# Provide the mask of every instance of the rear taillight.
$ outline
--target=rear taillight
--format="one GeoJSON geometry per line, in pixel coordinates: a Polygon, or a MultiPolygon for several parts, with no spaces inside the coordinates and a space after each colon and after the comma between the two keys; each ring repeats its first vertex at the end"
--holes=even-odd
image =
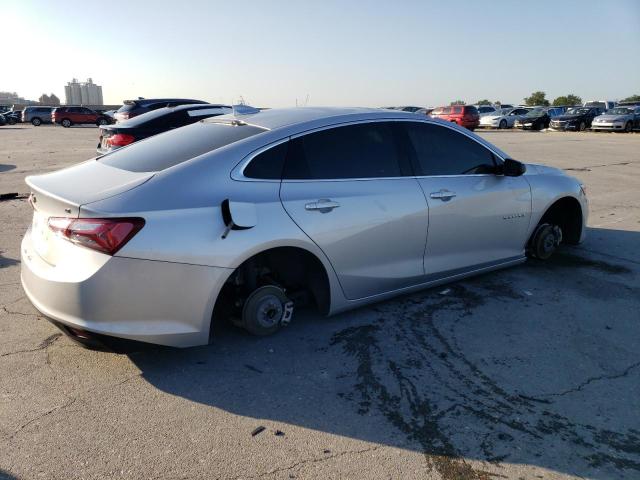
{"type": "Polygon", "coordinates": [[[136,138],[132,135],[119,133],[107,138],[107,144],[111,146],[125,146],[134,142],[136,138]]]}
{"type": "Polygon", "coordinates": [[[111,255],[115,254],[122,247],[144,226],[145,222],[143,218],[90,218],[78,219],[59,217],[51,217],[48,221],[49,228],[58,235],[75,244],[111,255]]]}

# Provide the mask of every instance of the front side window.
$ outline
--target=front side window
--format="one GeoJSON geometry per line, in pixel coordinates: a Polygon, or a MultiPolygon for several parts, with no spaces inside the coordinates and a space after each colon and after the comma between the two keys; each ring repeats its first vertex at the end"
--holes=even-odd
{"type": "Polygon", "coordinates": [[[406,129],[410,143],[415,153],[416,167],[419,175],[429,176],[444,175],[486,174],[495,172],[496,163],[493,153],[481,144],[465,135],[450,128],[443,126],[424,123],[406,123],[406,129]]]}
{"type": "Polygon", "coordinates": [[[374,122],[333,128],[305,135],[291,140],[283,179],[338,179],[396,177],[401,176],[400,159],[392,122],[374,122]]]}

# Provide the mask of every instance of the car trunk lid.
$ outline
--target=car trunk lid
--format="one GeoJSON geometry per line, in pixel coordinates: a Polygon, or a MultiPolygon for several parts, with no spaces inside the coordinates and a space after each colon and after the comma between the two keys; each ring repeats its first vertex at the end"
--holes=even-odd
{"type": "Polygon", "coordinates": [[[48,224],[50,218],[56,217],[79,218],[82,205],[111,197],[135,188],[149,180],[155,172],[131,172],[106,165],[94,160],[89,161],[58,171],[46,174],[26,177],[26,182],[31,189],[30,202],[34,210],[33,220],[31,225],[33,247],[40,257],[54,266],[70,244],[51,230],[48,224]]]}

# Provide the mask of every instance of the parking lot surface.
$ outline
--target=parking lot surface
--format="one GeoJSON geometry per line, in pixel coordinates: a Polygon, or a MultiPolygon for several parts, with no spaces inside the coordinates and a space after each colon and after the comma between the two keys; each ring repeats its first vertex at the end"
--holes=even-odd
{"type": "MultiPolygon", "coordinates": [[[[256,338],[230,327],[221,328],[213,345],[182,350],[156,349],[120,354],[83,349],[66,338],[31,306],[21,290],[19,242],[31,219],[31,209],[25,198],[0,202],[0,478],[142,478],[272,479],[309,478],[412,478],[457,480],[565,478],[619,479],[640,478],[640,138],[640,134],[613,134],[494,131],[480,133],[518,160],[558,166],[584,181],[591,204],[588,239],[582,246],[564,249],[547,263],[530,261],[523,265],[352,311],[328,319],[302,312],[289,327],[271,338],[256,338]]],[[[57,169],[92,157],[97,143],[97,128],[0,127],[0,193],[27,193],[24,176],[57,169]]]]}

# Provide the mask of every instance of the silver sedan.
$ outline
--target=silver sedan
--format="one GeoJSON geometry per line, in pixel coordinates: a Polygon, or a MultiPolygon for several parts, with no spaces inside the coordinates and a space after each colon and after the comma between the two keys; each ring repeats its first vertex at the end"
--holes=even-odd
{"type": "Polygon", "coordinates": [[[504,109],[500,112],[495,114],[486,115],[480,118],[480,127],[498,128],[499,129],[513,128],[516,121],[522,119],[532,108],[522,108],[518,108],[508,109],[504,109]]]}
{"type": "Polygon", "coordinates": [[[473,133],[446,122],[403,112],[374,109],[303,108],[259,111],[246,108],[233,114],[212,118],[144,140],[103,156],[59,171],[26,178],[32,192],[33,221],[22,242],[22,286],[34,305],[72,337],[83,342],[125,339],[179,347],[208,344],[213,323],[228,319],[255,335],[271,334],[292,320],[296,308],[308,304],[328,315],[401,294],[524,262],[527,254],[546,260],[562,242],[576,244],[583,241],[587,211],[585,192],[577,180],[552,167],[522,164],[473,133]]]}

